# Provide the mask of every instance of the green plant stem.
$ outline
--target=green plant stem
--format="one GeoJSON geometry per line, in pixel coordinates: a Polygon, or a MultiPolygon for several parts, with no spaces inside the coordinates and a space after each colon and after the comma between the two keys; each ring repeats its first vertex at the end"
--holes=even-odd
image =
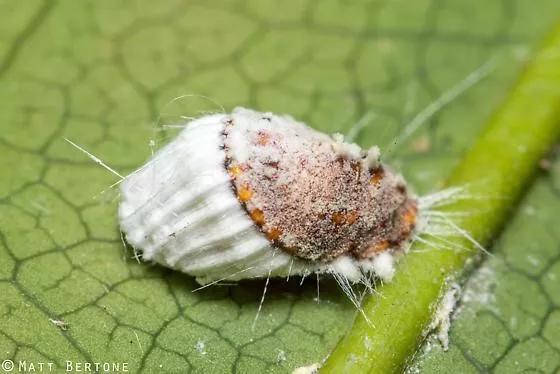
{"type": "MultiPolygon", "coordinates": [[[[502,107],[493,116],[482,134],[448,180],[447,186],[469,185],[469,195],[483,197],[462,200],[448,206],[449,211],[477,212],[461,221],[461,227],[482,245],[489,245],[507,220],[527,184],[533,179],[538,163],[559,138],[560,130],[560,27],[557,27],[528,65],[502,107]]],[[[481,251],[463,238],[452,239],[459,245],[468,245],[469,250],[455,251],[436,249],[417,243],[411,251],[401,262],[393,282],[380,286],[379,291],[384,297],[373,295],[364,300],[363,310],[371,325],[359,313],[352,328],[335,349],[321,370],[322,373],[385,373],[400,372],[422,342],[438,301],[445,289],[449,279],[457,278],[462,274],[468,260],[481,251]]]]}

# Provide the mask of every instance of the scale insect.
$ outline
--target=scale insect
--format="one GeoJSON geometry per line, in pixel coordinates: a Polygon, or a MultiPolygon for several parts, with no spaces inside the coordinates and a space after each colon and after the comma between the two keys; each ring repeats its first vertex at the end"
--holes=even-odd
{"type": "Polygon", "coordinates": [[[415,228],[417,216],[417,199],[408,189],[403,178],[381,163],[379,149],[375,146],[366,151],[353,144],[344,142],[341,135],[327,136],[290,117],[237,108],[230,114],[217,114],[204,116],[187,124],[180,134],[153,157],[146,166],[129,176],[121,185],[120,224],[127,241],[141,252],[143,258],[194,276],[202,286],[225,278],[229,280],[327,273],[354,283],[376,276],[388,281],[393,275],[393,256],[402,253],[415,228]]]}
{"type": "MultiPolygon", "coordinates": [[[[415,196],[402,177],[380,161],[380,152],[376,145],[367,150],[345,140],[341,134],[325,135],[288,116],[237,108],[233,112],[206,115],[188,122],[176,138],[154,154],[146,164],[127,176],[123,176],[94,155],[67,139],[74,146],[119,178],[121,197],[118,213],[121,230],[138,257],[194,276],[202,288],[224,281],[266,278],[260,309],[271,277],[308,276],[312,274],[331,274],[360,312],[361,293],[354,290],[353,284],[364,284],[366,292],[374,292],[374,280],[391,281],[396,259],[405,254],[413,241],[418,240],[437,248],[461,250],[445,238],[453,236],[471,237],[455,223],[460,213],[441,212],[437,208],[455,200],[469,197],[464,188],[453,188],[422,197],[415,196]]],[[[476,70],[414,117],[398,140],[402,141],[433,115],[483,78],[492,69],[489,63],[476,70]]]]}

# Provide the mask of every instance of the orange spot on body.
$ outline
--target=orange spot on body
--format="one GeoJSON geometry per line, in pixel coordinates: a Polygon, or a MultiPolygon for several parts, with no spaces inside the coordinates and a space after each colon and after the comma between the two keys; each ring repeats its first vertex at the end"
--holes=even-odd
{"type": "Polygon", "coordinates": [[[240,201],[245,202],[249,201],[253,194],[249,186],[245,185],[238,189],[237,194],[240,201]]]}
{"type": "Polygon", "coordinates": [[[390,242],[386,240],[385,240],[378,242],[371,245],[363,252],[359,254],[361,258],[368,258],[373,256],[388,249],[390,246],[390,242]]]}
{"type": "Polygon", "coordinates": [[[353,211],[346,215],[346,223],[350,225],[354,224],[358,219],[359,218],[359,214],[357,212],[353,211]]]}
{"type": "Polygon", "coordinates": [[[384,171],[382,168],[378,168],[374,170],[373,169],[370,179],[370,184],[374,185],[378,185],[380,183],[384,176],[384,171]]]}
{"type": "Polygon", "coordinates": [[[235,166],[231,166],[228,170],[230,175],[233,177],[235,177],[241,174],[243,170],[242,169],[240,166],[236,165],[235,166]]]}
{"type": "Polygon", "coordinates": [[[373,246],[375,253],[383,251],[389,248],[390,246],[390,242],[386,240],[377,243],[373,246]]]}
{"type": "Polygon", "coordinates": [[[336,212],[332,214],[331,221],[336,225],[341,225],[346,224],[351,225],[356,222],[359,217],[359,216],[358,212],[353,211],[348,213],[342,212],[336,212]]]}
{"type": "Polygon", "coordinates": [[[376,252],[380,252],[386,250],[388,247],[389,249],[389,242],[388,240],[384,240],[381,242],[377,243],[376,242],[374,247],[376,252]]]}
{"type": "Polygon", "coordinates": [[[367,251],[368,253],[368,257],[384,251],[388,249],[390,245],[389,241],[388,240],[384,240],[374,244],[370,247],[369,247],[367,251]]]}
{"type": "Polygon", "coordinates": [[[263,211],[257,208],[252,211],[251,210],[250,216],[253,221],[257,224],[259,225],[263,225],[265,222],[265,217],[263,211]]]}
{"type": "Polygon", "coordinates": [[[259,131],[257,135],[257,139],[256,142],[258,145],[264,146],[268,144],[270,140],[270,135],[267,133],[263,131],[259,131]]]}
{"type": "Polygon", "coordinates": [[[346,221],[345,214],[342,212],[336,212],[332,214],[331,221],[336,225],[343,225],[346,221]]]}
{"type": "Polygon", "coordinates": [[[403,226],[402,224],[401,234],[403,237],[407,237],[411,233],[414,228],[416,224],[417,216],[417,208],[415,204],[414,206],[407,207],[409,208],[402,214],[402,218],[403,226]]]}
{"type": "Polygon", "coordinates": [[[273,228],[266,232],[266,234],[267,238],[272,241],[275,241],[279,239],[282,233],[282,231],[277,228],[273,228]]]}
{"type": "Polygon", "coordinates": [[[415,208],[409,208],[403,215],[403,221],[408,225],[414,225],[416,221],[417,215],[417,209],[415,208]]]}

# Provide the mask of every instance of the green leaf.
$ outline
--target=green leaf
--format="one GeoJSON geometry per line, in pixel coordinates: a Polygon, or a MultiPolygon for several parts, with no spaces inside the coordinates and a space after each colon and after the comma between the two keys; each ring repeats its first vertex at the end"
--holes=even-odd
{"type": "MultiPolygon", "coordinates": [[[[0,104],[0,352],[0,361],[52,362],[62,372],[67,362],[127,362],[131,372],[289,372],[296,367],[322,361],[348,329],[357,312],[331,280],[321,278],[320,301],[316,302],[316,280],[274,280],[269,288],[261,316],[254,331],[250,329],[262,294],[263,282],[243,282],[235,286],[219,286],[192,293],[196,285],[190,277],[136,261],[122,247],[116,219],[117,195],[113,192],[100,193],[116,181],[115,177],[72,149],[62,138],[70,138],[124,174],[141,165],[150,154],[149,140],[156,139],[159,146],[173,134],[153,129],[204,110],[217,110],[217,106],[200,98],[173,99],[186,94],[205,95],[229,110],[238,105],[291,114],[323,130],[345,132],[371,109],[378,117],[358,135],[361,145],[388,145],[412,116],[490,58],[495,58],[499,67],[491,76],[438,113],[415,137],[389,156],[420,193],[436,189],[474,139],[489,114],[499,105],[531,50],[557,18],[560,6],[556,0],[492,2],[379,1],[171,1],[143,2],[30,0],[25,2],[0,1],[0,104]]],[[[481,320],[498,331],[501,319],[519,317],[525,323],[513,326],[503,324],[504,335],[492,351],[484,351],[477,362],[507,369],[516,362],[553,366],[558,354],[555,327],[558,283],[554,282],[555,267],[543,265],[555,256],[539,247],[535,250],[543,264],[523,260],[523,248],[542,241],[531,236],[534,220],[516,217],[514,224],[524,227],[526,237],[500,243],[504,257],[504,286],[527,289],[512,299],[507,287],[501,291],[500,316],[481,320]],[[526,293],[544,295],[540,303],[523,299],[526,293]],[[531,308],[516,315],[518,298],[531,308]]],[[[464,357],[462,352],[475,352],[478,334],[456,323],[450,352],[437,357],[464,357]]],[[[542,206],[551,210],[555,195],[542,195],[542,206]]],[[[426,358],[426,369],[444,367],[426,358]]],[[[558,187],[556,175],[541,183],[558,187]]],[[[546,243],[557,250],[558,238],[550,237],[546,243]]]]}

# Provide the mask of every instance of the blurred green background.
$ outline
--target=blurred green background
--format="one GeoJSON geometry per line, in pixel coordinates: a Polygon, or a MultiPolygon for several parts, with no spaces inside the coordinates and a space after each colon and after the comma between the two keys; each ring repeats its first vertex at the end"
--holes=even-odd
{"type": "MultiPolygon", "coordinates": [[[[264,282],[245,282],[232,286],[217,286],[193,293],[196,284],[190,277],[147,264],[138,264],[123,250],[116,220],[117,191],[101,192],[117,180],[62,140],[67,136],[124,174],[137,168],[176,132],[173,127],[187,117],[239,106],[289,114],[325,131],[346,133],[368,112],[373,119],[356,134],[361,146],[380,145],[388,161],[403,173],[420,194],[435,190],[467,148],[494,109],[499,105],[539,41],[560,17],[560,3],[556,0],[449,1],[445,0],[169,1],[0,1],[0,361],[52,362],[62,372],[66,361],[127,362],[132,372],[287,373],[296,367],[322,361],[351,323],[356,310],[330,280],[321,279],[320,300],[316,300],[316,280],[272,281],[256,330],[250,330],[264,282]],[[483,81],[435,115],[408,142],[389,147],[405,125],[426,106],[488,60],[496,61],[496,69],[483,81]],[[65,327],[56,326],[52,320],[64,321],[65,327]]],[[[411,371],[434,373],[465,372],[557,372],[560,365],[560,234],[555,228],[560,196],[560,163],[554,159],[532,189],[489,259],[471,280],[466,299],[452,330],[450,350],[445,354],[435,343],[418,356],[411,371]]]]}

